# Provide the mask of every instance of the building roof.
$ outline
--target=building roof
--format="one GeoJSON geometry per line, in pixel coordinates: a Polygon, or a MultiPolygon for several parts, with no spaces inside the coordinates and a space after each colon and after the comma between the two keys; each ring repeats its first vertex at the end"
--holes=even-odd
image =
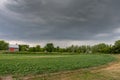
{"type": "Polygon", "coordinates": [[[11,45],[10,43],[9,48],[19,48],[19,45],[11,45]]]}

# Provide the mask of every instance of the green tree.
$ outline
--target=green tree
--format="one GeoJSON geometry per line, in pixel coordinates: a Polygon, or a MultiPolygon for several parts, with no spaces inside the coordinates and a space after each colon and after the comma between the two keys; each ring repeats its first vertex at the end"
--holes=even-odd
{"type": "Polygon", "coordinates": [[[97,53],[110,53],[111,46],[104,43],[99,43],[101,44],[94,45],[92,48],[92,52],[97,53]]]}
{"type": "Polygon", "coordinates": [[[47,43],[45,47],[43,48],[48,52],[54,52],[54,48],[55,50],[54,45],[53,43],[47,43]]]}
{"type": "Polygon", "coordinates": [[[54,48],[55,53],[56,52],[60,52],[60,47],[58,46],[54,48]]]}
{"type": "Polygon", "coordinates": [[[59,52],[64,53],[62,52],[67,52],[66,48],[61,48],[60,47],[59,52]]]}
{"type": "Polygon", "coordinates": [[[10,44],[2,40],[0,42],[0,50],[7,50],[9,45],[10,44]]]}
{"type": "Polygon", "coordinates": [[[36,50],[36,48],[34,47],[30,47],[29,50],[29,52],[35,52],[36,50]]]}
{"type": "Polygon", "coordinates": [[[40,45],[36,45],[35,50],[35,52],[40,52],[41,50],[41,46],[40,45]]]}
{"type": "Polygon", "coordinates": [[[120,53],[120,40],[118,40],[118,42],[117,40],[112,48],[112,52],[115,53],[120,53]]]}
{"type": "Polygon", "coordinates": [[[19,51],[28,51],[29,49],[29,45],[19,45],[19,51]]]}
{"type": "Polygon", "coordinates": [[[83,45],[79,47],[79,52],[82,53],[88,53],[90,49],[89,50],[89,46],[83,45]]]}
{"type": "Polygon", "coordinates": [[[74,53],[78,52],[79,47],[77,46],[71,45],[73,46],[71,46],[67,48],[66,49],[67,52],[71,52],[74,53]]]}

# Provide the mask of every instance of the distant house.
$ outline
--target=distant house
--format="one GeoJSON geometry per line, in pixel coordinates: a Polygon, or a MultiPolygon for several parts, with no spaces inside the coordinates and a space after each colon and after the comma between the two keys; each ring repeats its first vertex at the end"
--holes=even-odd
{"type": "Polygon", "coordinates": [[[19,50],[19,45],[9,45],[9,52],[18,52],[19,50]]]}

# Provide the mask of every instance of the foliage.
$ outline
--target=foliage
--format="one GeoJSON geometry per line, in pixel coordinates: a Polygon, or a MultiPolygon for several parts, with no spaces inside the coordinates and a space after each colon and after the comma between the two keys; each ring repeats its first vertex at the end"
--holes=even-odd
{"type": "Polygon", "coordinates": [[[92,48],[92,52],[94,53],[98,52],[99,53],[110,53],[111,46],[104,43],[99,43],[101,44],[94,45],[92,48]]]}
{"type": "Polygon", "coordinates": [[[86,68],[96,66],[102,65],[112,61],[116,59],[115,58],[109,55],[47,55],[31,54],[0,54],[0,75],[21,75],[36,74],[40,74],[54,72],[60,71],[71,70],[83,68],[86,68]]]}
{"type": "Polygon", "coordinates": [[[29,45],[19,45],[19,51],[28,51],[29,49],[29,45]]]}
{"type": "Polygon", "coordinates": [[[54,52],[55,49],[53,43],[47,43],[45,47],[43,48],[48,52],[54,52]]]}
{"type": "Polygon", "coordinates": [[[112,52],[115,53],[120,53],[120,40],[119,40],[117,41],[116,41],[112,49],[112,52]]]}
{"type": "Polygon", "coordinates": [[[31,47],[29,48],[29,52],[42,52],[43,50],[40,45],[36,45],[35,47],[31,47]]]}
{"type": "Polygon", "coordinates": [[[41,50],[41,49],[40,45],[36,45],[35,51],[38,52],[42,51],[41,50]]]}
{"type": "Polygon", "coordinates": [[[8,48],[9,43],[8,45],[8,43],[2,40],[0,42],[0,50],[7,50],[8,48]]]}

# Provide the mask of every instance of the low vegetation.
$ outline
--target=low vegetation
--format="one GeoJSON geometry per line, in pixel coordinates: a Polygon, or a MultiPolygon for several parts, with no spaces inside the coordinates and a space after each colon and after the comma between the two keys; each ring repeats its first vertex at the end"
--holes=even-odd
{"type": "Polygon", "coordinates": [[[83,68],[88,68],[90,67],[102,65],[112,61],[116,59],[115,58],[109,55],[47,55],[31,54],[28,55],[24,54],[0,54],[0,75],[26,75],[30,74],[32,75],[48,73],[53,72],[64,71],[69,70],[73,70],[83,68]]]}
{"type": "Polygon", "coordinates": [[[29,80],[120,80],[120,55],[112,55],[117,58],[117,60],[113,62],[106,65],[101,66],[93,68],[82,69],[78,70],[68,71],[56,73],[57,74],[52,73],[48,75],[38,76],[34,76],[28,79],[29,80]]]}

